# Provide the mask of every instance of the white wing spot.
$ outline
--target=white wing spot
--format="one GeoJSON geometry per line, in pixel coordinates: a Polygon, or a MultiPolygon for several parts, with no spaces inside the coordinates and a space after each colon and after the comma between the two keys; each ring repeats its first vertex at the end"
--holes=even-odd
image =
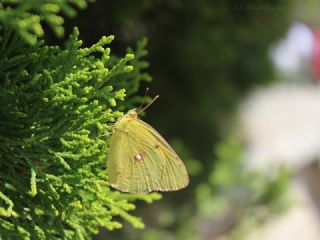
{"type": "Polygon", "coordinates": [[[143,160],[143,156],[140,154],[136,154],[138,155],[135,155],[136,160],[141,161],[139,160],[143,160]]]}

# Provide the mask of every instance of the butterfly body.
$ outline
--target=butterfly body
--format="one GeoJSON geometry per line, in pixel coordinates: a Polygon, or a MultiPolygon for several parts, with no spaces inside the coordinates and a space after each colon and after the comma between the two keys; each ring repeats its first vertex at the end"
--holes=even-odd
{"type": "Polygon", "coordinates": [[[183,188],[188,185],[189,180],[187,172],[183,163],[178,156],[166,141],[161,136],[158,132],[149,125],[138,118],[138,115],[135,110],[131,110],[117,121],[114,127],[114,132],[111,138],[107,164],[109,181],[113,187],[121,191],[126,192],[142,194],[154,191],[174,191],[183,188]]]}

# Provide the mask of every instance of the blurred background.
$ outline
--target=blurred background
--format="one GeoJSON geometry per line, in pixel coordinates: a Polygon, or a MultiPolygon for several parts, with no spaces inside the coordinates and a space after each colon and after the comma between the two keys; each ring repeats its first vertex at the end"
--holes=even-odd
{"type": "Polygon", "coordinates": [[[150,96],[161,95],[160,99],[148,109],[143,119],[157,129],[174,147],[186,164],[190,175],[190,184],[186,189],[176,192],[164,193],[162,200],[148,206],[143,203],[137,207],[136,214],[142,217],[147,227],[143,230],[136,230],[124,222],[124,229],[113,232],[102,231],[95,239],[166,240],[261,239],[320,240],[320,189],[318,185],[320,178],[318,161],[320,154],[320,50],[320,2],[316,0],[256,0],[252,1],[230,0],[127,0],[109,1],[97,0],[75,18],[66,22],[67,33],[77,25],[86,46],[94,43],[104,35],[114,34],[116,38],[111,47],[115,53],[122,54],[126,46],[135,46],[138,40],[146,36],[148,40],[146,60],[151,64],[147,70],[154,80],[140,87],[140,95],[144,95],[146,86],[150,88],[150,96]]]}

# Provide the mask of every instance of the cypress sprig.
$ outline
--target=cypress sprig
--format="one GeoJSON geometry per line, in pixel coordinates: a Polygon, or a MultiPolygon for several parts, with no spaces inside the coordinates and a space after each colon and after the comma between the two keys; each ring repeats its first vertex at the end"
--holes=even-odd
{"type": "Polygon", "coordinates": [[[75,27],[64,49],[54,46],[47,46],[41,41],[32,46],[26,44],[21,41],[12,41],[20,38],[19,34],[4,28],[0,45],[0,115],[0,238],[9,239],[91,239],[91,234],[96,234],[101,226],[111,230],[120,228],[121,224],[113,216],[119,216],[128,221],[136,228],[142,228],[143,224],[140,219],[131,215],[129,211],[135,209],[135,200],[142,200],[149,203],[160,198],[160,194],[138,195],[123,194],[109,188],[106,167],[108,144],[114,121],[123,114],[113,109],[128,109],[131,105],[125,100],[127,88],[132,94],[142,80],[149,80],[148,76],[140,72],[147,65],[138,59],[145,54],[144,47],[145,42],[140,42],[137,52],[131,51],[121,58],[112,55],[109,46],[114,36],[104,37],[91,47],[83,48],[82,43],[78,38],[79,32],[75,27]]]}
{"type": "Polygon", "coordinates": [[[63,24],[65,20],[59,14],[63,14],[70,17],[74,17],[76,14],[76,8],[83,9],[87,7],[87,3],[93,0],[70,0],[66,1],[56,0],[0,0],[0,23],[9,27],[14,31],[25,41],[33,45],[37,43],[37,39],[45,34],[42,25],[43,21],[52,29],[57,36],[63,36],[64,32],[63,24]]]}

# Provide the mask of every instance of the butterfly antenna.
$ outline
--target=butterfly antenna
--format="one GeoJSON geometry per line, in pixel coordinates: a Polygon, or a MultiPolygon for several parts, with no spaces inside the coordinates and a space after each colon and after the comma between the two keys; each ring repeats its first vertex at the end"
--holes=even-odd
{"type": "Polygon", "coordinates": [[[143,110],[143,106],[145,102],[149,89],[150,88],[146,87],[145,94],[142,100],[141,104],[139,108],[139,110],[140,108],[139,113],[142,108],[143,110]]]}
{"type": "Polygon", "coordinates": [[[152,101],[150,103],[140,110],[139,110],[138,114],[140,114],[142,112],[155,102],[160,96],[158,95],[156,95],[152,101]]]}

